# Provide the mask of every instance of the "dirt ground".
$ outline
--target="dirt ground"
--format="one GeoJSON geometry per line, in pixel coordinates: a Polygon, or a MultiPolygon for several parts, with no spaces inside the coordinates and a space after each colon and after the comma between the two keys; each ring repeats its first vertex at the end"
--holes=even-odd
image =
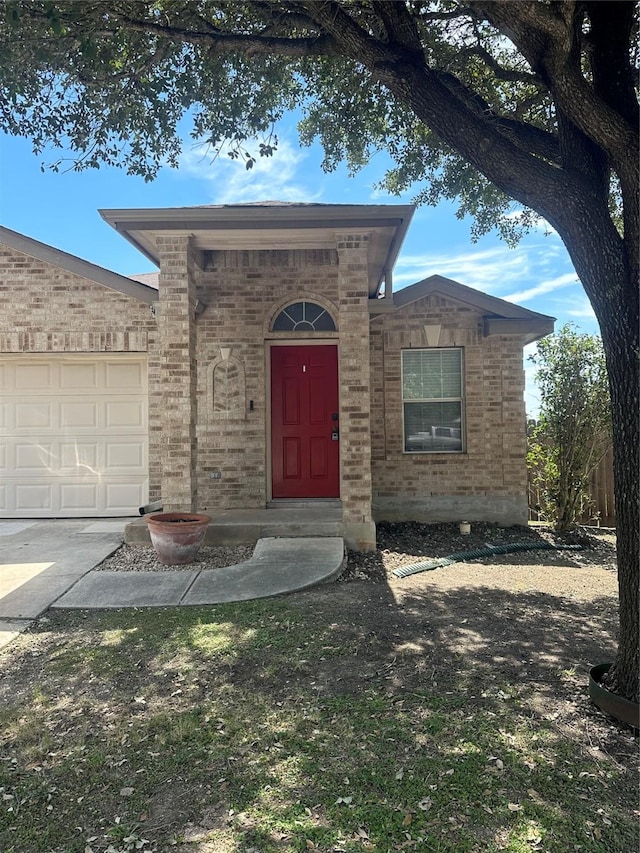
{"type": "MultiPolygon", "coordinates": [[[[340,581],[286,596],[286,620],[279,629],[289,630],[290,621],[314,626],[331,636],[331,655],[308,658],[300,648],[300,658],[278,667],[270,665],[275,651],[268,646],[249,662],[246,657],[212,668],[204,655],[202,666],[191,674],[191,691],[165,686],[162,707],[169,713],[233,684],[235,689],[260,690],[271,696],[291,697],[304,687],[319,697],[349,698],[375,689],[399,704],[411,692],[463,697],[468,720],[487,715],[500,719],[502,703],[535,726],[540,720],[553,729],[555,740],[549,759],[561,771],[565,761],[562,744],[570,740],[599,770],[604,783],[613,764],[628,783],[606,794],[637,815],[633,779],[637,780],[638,740],[630,729],[609,719],[591,704],[587,689],[589,668],[615,656],[617,623],[617,580],[614,531],[581,529],[561,540],[542,528],[509,528],[473,523],[470,536],[461,536],[457,525],[379,524],[377,551],[367,554],[351,553],[340,581]],[[476,549],[525,542],[583,546],[578,550],[535,550],[468,560],[401,578],[392,574],[395,568],[476,549]]],[[[0,704],[29,696],[39,680],[56,678],[47,671],[53,635],[81,631],[88,650],[101,643],[101,617],[81,612],[55,611],[43,617],[5,652],[6,669],[0,673],[0,704]]],[[[107,701],[127,703],[135,689],[143,696],[155,675],[136,671],[121,685],[114,679],[106,686],[91,682],[82,686],[83,701],[93,708],[107,701]]],[[[124,549],[102,567],[133,571],[144,555],[124,549]]],[[[216,555],[214,548],[202,560],[237,562],[232,548],[216,555]]],[[[174,815],[175,821],[188,819],[190,812],[184,805],[184,814],[174,815]]],[[[167,822],[166,808],[153,810],[167,822]]],[[[141,714],[156,710],[150,705],[135,712],[141,714]]]]}
{"type": "MultiPolygon", "coordinates": [[[[617,580],[614,531],[584,528],[560,539],[544,529],[473,524],[470,536],[461,536],[456,524],[386,524],[378,525],[378,550],[370,553],[349,552],[346,568],[339,581],[287,596],[303,618],[311,610],[315,619],[327,618],[339,634],[353,636],[353,654],[332,660],[324,674],[322,661],[316,662],[316,678],[339,691],[356,692],[384,667],[389,681],[405,689],[438,683],[438,674],[449,668],[465,671],[466,689],[474,688],[479,696],[490,690],[495,672],[517,684],[525,679],[535,694],[534,704],[544,716],[555,715],[562,724],[572,726],[578,715],[587,715],[595,743],[616,741],[618,733],[628,754],[629,730],[614,725],[590,704],[586,688],[590,668],[615,656],[617,624],[617,580]],[[463,562],[401,578],[393,575],[393,569],[491,545],[505,545],[522,542],[582,545],[580,550],[525,551],[463,562]]],[[[125,549],[104,563],[102,568],[135,571],[143,560],[155,563],[148,550],[125,549]]],[[[17,645],[29,642],[37,649],[39,632],[46,634],[49,619],[60,629],[66,620],[75,625],[79,614],[58,611],[47,615],[17,645]]],[[[246,550],[210,549],[197,567],[246,559],[246,550]]],[[[33,674],[25,664],[12,674],[11,693],[30,689],[33,674]],[[15,678],[24,678],[24,685],[16,684],[15,678]]],[[[272,687],[286,691],[291,674],[283,671],[281,684],[272,687]]],[[[0,676],[0,700],[7,684],[0,676]]]]}
{"type": "MultiPolygon", "coordinates": [[[[614,531],[585,527],[561,538],[542,527],[501,527],[491,524],[473,523],[470,535],[461,535],[456,524],[379,523],[377,551],[369,553],[349,552],[346,567],[338,582],[287,597],[299,606],[301,620],[307,607],[366,639],[367,655],[356,649],[338,665],[350,690],[381,666],[386,666],[390,649],[415,649],[416,655],[398,655],[390,676],[406,687],[423,683],[426,673],[434,684],[440,669],[461,663],[477,682],[479,692],[490,688],[492,671],[497,670],[517,682],[527,678],[536,690],[540,712],[557,714],[559,719],[570,719],[577,713],[587,713],[600,733],[608,736],[610,725],[590,704],[585,690],[591,666],[614,658],[616,646],[617,616],[617,578],[614,531]],[[467,551],[524,542],[533,544],[552,543],[559,549],[525,551],[464,561],[401,578],[392,574],[394,569],[467,551]],[[576,550],[561,550],[566,545],[581,547],[576,550]]],[[[102,569],[127,571],[168,568],[159,565],[150,549],[125,548],[101,565],[102,569]]],[[[205,549],[197,568],[211,568],[248,559],[250,548],[205,549]]],[[[333,682],[337,673],[327,671],[326,678],[333,682]]]]}

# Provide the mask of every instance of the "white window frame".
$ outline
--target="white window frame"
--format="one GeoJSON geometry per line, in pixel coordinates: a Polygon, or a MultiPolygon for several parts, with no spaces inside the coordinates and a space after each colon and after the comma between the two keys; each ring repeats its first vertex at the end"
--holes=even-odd
{"type": "Polygon", "coordinates": [[[463,347],[421,347],[419,348],[406,348],[401,350],[401,395],[402,417],[402,453],[411,457],[418,454],[466,454],[466,429],[465,406],[465,360],[463,347]],[[405,400],[404,393],[405,353],[417,351],[428,352],[440,351],[438,352],[454,351],[460,353],[460,385],[461,393],[460,397],[409,399],[405,400]],[[460,419],[461,445],[459,449],[449,450],[441,449],[406,450],[405,411],[405,405],[415,403],[445,403],[447,402],[458,402],[460,406],[460,419]]]}

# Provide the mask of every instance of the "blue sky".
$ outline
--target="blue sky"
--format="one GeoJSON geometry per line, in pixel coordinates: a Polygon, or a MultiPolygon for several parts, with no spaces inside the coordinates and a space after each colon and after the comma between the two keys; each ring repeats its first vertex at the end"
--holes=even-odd
{"type": "MultiPolygon", "coordinates": [[[[55,173],[40,167],[56,155],[33,155],[29,141],[0,135],[0,224],[124,275],[152,271],[150,263],[101,219],[98,208],[165,207],[271,200],[358,204],[409,203],[419,187],[399,198],[376,190],[388,162],[385,155],[380,154],[354,178],[343,168],[329,175],[321,171],[322,152],[318,146],[300,149],[294,130],[280,135],[280,147],[273,158],[259,160],[249,173],[242,164],[223,156],[214,161],[187,141],[179,170],[163,168],[155,182],[147,183],[122,169],[106,168],[77,173],[69,170],[55,173]]],[[[394,290],[436,273],[558,319],[556,329],[566,322],[574,322],[583,332],[598,333],[597,322],[560,238],[542,225],[525,237],[515,249],[508,248],[494,233],[473,244],[470,239],[470,222],[456,219],[454,205],[445,202],[436,208],[422,207],[417,210],[394,272],[394,290]]],[[[534,415],[537,405],[531,366],[527,362],[527,410],[534,415]]]]}

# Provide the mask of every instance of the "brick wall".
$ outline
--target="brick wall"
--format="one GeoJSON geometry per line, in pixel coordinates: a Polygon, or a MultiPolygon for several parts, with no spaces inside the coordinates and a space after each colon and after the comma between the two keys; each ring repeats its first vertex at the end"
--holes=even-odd
{"type": "Polygon", "coordinates": [[[0,246],[0,352],[148,352],[149,378],[150,500],[163,497],[166,508],[214,511],[264,506],[269,497],[268,341],[335,341],[339,344],[341,492],[346,523],[363,526],[363,538],[371,537],[371,494],[378,517],[485,518],[507,521],[526,520],[525,416],[523,398],[522,340],[511,336],[482,337],[481,315],[465,306],[435,294],[369,323],[367,295],[367,234],[341,234],[334,249],[206,252],[204,268],[196,264],[188,237],[163,235],[157,239],[162,262],[158,327],[147,304],[8,248],[0,246]],[[403,454],[400,350],[428,345],[424,325],[441,325],[438,345],[464,347],[466,448],[463,454],[403,454]],[[284,304],[302,299],[320,302],[334,315],[337,333],[269,333],[270,324],[284,304]],[[207,307],[196,315],[196,299],[207,307]]]}
{"type": "Polygon", "coordinates": [[[198,508],[196,438],[197,407],[196,402],[196,286],[195,265],[189,237],[163,234],[157,236],[157,245],[160,262],[160,295],[159,310],[160,356],[160,391],[158,399],[162,408],[158,414],[162,429],[158,434],[154,434],[154,452],[158,452],[162,461],[162,498],[164,511],[194,511],[198,508]]]}
{"type": "Polygon", "coordinates": [[[344,521],[348,523],[371,525],[371,438],[370,407],[371,398],[369,354],[369,328],[367,266],[368,238],[366,234],[342,234],[337,237],[339,263],[340,337],[340,393],[341,492],[344,521]]]}
{"type": "Polygon", "coordinates": [[[482,337],[481,315],[461,304],[434,294],[389,315],[383,315],[371,323],[372,423],[372,462],[374,514],[377,519],[415,518],[425,520],[492,520],[510,523],[526,523],[526,431],[522,353],[523,342],[515,336],[482,337]],[[401,366],[401,349],[428,347],[424,325],[441,325],[438,347],[463,347],[466,444],[464,453],[403,453],[401,366]]]}
{"type": "Polygon", "coordinates": [[[209,511],[227,509],[264,507],[269,497],[268,443],[268,340],[292,339],[297,342],[336,340],[337,333],[269,333],[271,323],[282,307],[289,302],[305,299],[323,304],[337,320],[339,297],[337,258],[336,251],[328,250],[292,250],[207,252],[205,268],[196,270],[197,297],[207,306],[196,322],[197,352],[197,484],[199,509],[209,511]],[[212,479],[219,471],[221,479],[212,479]]]}

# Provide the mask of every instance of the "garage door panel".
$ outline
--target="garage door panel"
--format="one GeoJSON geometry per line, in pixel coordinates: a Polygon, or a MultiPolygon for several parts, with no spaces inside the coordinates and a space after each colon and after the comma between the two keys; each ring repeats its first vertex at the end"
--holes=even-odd
{"type": "Polygon", "coordinates": [[[14,379],[14,384],[16,389],[21,389],[24,393],[36,391],[48,391],[54,383],[53,374],[53,364],[43,361],[41,362],[21,363],[15,364],[14,379]]]}
{"type": "Polygon", "coordinates": [[[18,402],[15,407],[15,427],[17,430],[26,429],[53,429],[55,424],[55,414],[53,404],[42,401],[18,402]]]}
{"type": "Polygon", "coordinates": [[[110,389],[117,388],[121,390],[126,388],[132,391],[141,391],[146,388],[146,378],[144,365],[139,362],[107,362],[105,365],[105,388],[110,389]]]}
{"type": "Polygon", "coordinates": [[[16,513],[19,515],[23,513],[45,512],[48,514],[53,514],[55,505],[54,494],[55,487],[53,483],[28,483],[22,482],[15,485],[15,501],[16,513]]]}
{"type": "Polygon", "coordinates": [[[65,391],[74,390],[97,390],[99,387],[98,374],[98,366],[95,362],[63,363],[60,366],[60,388],[65,391]]]}
{"type": "Polygon", "coordinates": [[[70,354],[32,357],[13,355],[0,356],[0,468],[1,472],[0,517],[88,516],[137,514],[137,508],[148,501],[147,357],[104,355],[70,354]]]}
{"type": "Polygon", "coordinates": [[[141,429],[146,428],[146,407],[142,401],[133,399],[135,400],[117,401],[107,401],[105,405],[105,428],[114,428],[141,429]]]}
{"type": "Polygon", "coordinates": [[[85,472],[94,474],[99,472],[99,444],[95,441],[76,441],[66,442],[62,441],[60,445],[60,464],[61,470],[67,473],[71,471],[85,472]]]}
{"type": "Polygon", "coordinates": [[[106,455],[106,470],[111,473],[122,473],[128,471],[146,472],[146,450],[145,443],[140,441],[135,442],[115,441],[106,443],[105,447],[106,455]]]}
{"type": "Polygon", "coordinates": [[[116,514],[123,514],[127,507],[134,506],[139,507],[145,503],[148,492],[148,483],[146,480],[138,484],[112,482],[105,484],[105,490],[104,507],[105,513],[116,514]]]}
{"type": "Polygon", "coordinates": [[[63,513],[86,514],[91,515],[99,508],[98,491],[99,488],[97,483],[82,483],[74,482],[68,483],[62,482],[60,485],[60,511],[63,513]]]}
{"type": "Polygon", "coordinates": [[[15,474],[33,475],[35,473],[45,473],[59,470],[58,453],[52,444],[44,443],[17,443],[15,446],[15,474]]]}
{"type": "Polygon", "coordinates": [[[86,429],[98,429],[99,423],[98,402],[85,401],[75,402],[67,401],[60,404],[60,420],[61,428],[65,430],[86,429]]]}

